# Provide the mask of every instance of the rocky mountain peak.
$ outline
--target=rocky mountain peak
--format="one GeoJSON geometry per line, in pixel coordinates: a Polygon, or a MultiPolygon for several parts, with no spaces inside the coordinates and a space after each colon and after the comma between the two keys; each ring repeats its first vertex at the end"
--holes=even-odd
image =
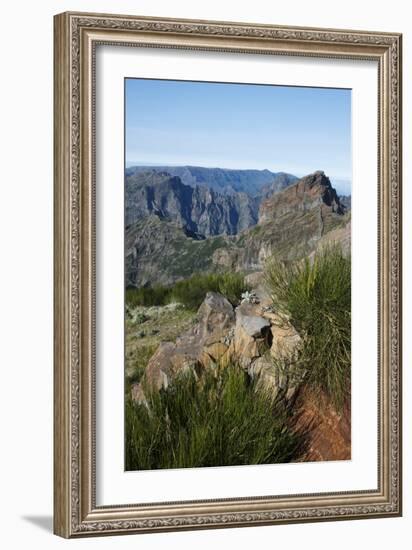
{"type": "Polygon", "coordinates": [[[342,215],[345,213],[345,207],[340,201],[339,196],[324,172],[319,170],[300,179],[295,183],[289,186],[285,189],[263,201],[260,206],[259,219],[260,224],[269,222],[284,215],[292,211],[307,211],[317,207],[322,207],[335,214],[342,215]]]}

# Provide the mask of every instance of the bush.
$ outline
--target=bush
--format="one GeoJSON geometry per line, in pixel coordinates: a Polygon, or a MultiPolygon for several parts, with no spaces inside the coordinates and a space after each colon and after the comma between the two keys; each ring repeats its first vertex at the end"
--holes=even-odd
{"type": "Polygon", "coordinates": [[[197,310],[203,301],[207,292],[211,291],[220,293],[224,296],[235,306],[240,302],[241,295],[248,287],[242,274],[236,273],[224,273],[220,274],[194,274],[191,278],[178,282],[172,287],[171,292],[172,300],[179,302],[185,305],[188,309],[197,310]]]}
{"type": "Polygon", "coordinates": [[[126,470],[146,470],[150,469],[278,463],[292,461],[298,449],[298,437],[286,427],[287,412],[280,401],[274,401],[270,394],[256,389],[255,384],[239,366],[231,365],[224,368],[207,369],[198,381],[192,372],[177,377],[167,389],[156,392],[146,391],[149,406],[134,404],[129,397],[126,402],[126,470]]]}
{"type": "Polygon", "coordinates": [[[308,259],[290,266],[274,258],[267,263],[265,277],[273,302],[274,309],[290,317],[290,321],[303,338],[304,344],[299,359],[306,371],[306,380],[316,390],[324,390],[337,409],[341,409],[350,388],[351,348],[351,268],[350,259],[344,256],[339,246],[333,245],[316,254],[312,261],[308,259]]]}
{"type": "Polygon", "coordinates": [[[225,296],[228,300],[233,306],[237,306],[240,302],[242,294],[252,289],[245,281],[244,274],[228,272],[221,275],[219,281],[218,292],[225,296]]]}
{"type": "Polygon", "coordinates": [[[137,306],[146,306],[148,307],[158,305],[163,305],[169,301],[170,297],[170,288],[162,286],[155,286],[153,287],[144,287],[138,288],[128,287],[126,290],[126,303],[128,307],[133,309],[137,306]]]}
{"type": "Polygon", "coordinates": [[[242,274],[228,272],[217,274],[195,274],[188,279],[176,282],[174,285],[167,287],[163,286],[135,288],[128,288],[126,291],[126,304],[131,308],[138,306],[143,306],[164,305],[173,301],[181,303],[190,310],[197,310],[201,304],[207,292],[212,291],[221,293],[224,296],[235,306],[240,302],[241,294],[249,289],[242,274]]]}

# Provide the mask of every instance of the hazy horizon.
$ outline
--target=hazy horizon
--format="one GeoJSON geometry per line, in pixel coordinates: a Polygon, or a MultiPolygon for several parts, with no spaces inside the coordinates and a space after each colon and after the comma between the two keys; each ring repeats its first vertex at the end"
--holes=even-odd
{"type": "MultiPolygon", "coordinates": [[[[277,173],[282,172],[291,174],[299,178],[304,177],[312,172],[300,173],[292,173],[285,170],[269,168],[268,167],[262,168],[255,168],[251,167],[245,168],[222,166],[203,166],[185,163],[183,164],[178,164],[166,162],[158,163],[153,163],[138,161],[126,161],[126,169],[135,166],[144,166],[156,168],[157,167],[171,167],[190,166],[194,168],[219,169],[226,170],[262,170],[260,171],[268,170],[271,172],[277,173]]],[[[351,178],[337,177],[331,175],[325,172],[325,175],[330,179],[332,184],[340,195],[351,195],[351,190],[352,182],[351,178]]]]}
{"type": "Polygon", "coordinates": [[[252,169],[291,173],[299,177],[320,170],[345,189],[345,194],[350,194],[352,165],[351,152],[351,91],[347,89],[314,88],[285,86],[177,81],[142,79],[125,79],[125,150],[126,166],[134,165],[193,166],[244,170],[252,169]]]}

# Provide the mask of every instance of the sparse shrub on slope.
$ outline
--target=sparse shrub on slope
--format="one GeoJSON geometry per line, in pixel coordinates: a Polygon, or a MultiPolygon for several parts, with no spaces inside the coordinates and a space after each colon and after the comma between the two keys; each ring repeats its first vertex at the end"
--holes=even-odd
{"type": "Polygon", "coordinates": [[[322,390],[327,393],[337,409],[341,408],[350,388],[351,346],[351,266],[350,259],[344,255],[339,245],[333,245],[316,254],[313,259],[287,265],[273,258],[267,263],[265,275],[267,286],[271,294],[274,309],[289,316],[291,322],[304,340],[300,360],[306,371],[306,380],[315,389],[322,390]]]}
{"type": "Polygon", "coordinates": [[[190,278],[180,281],[169,287],[155,286],[156,287],[128,288],[126,291],[126,303],[131,308],[138,306],[143,306],[164,305],[173,301],[181,303],[191,310],[196,310],[200,306],[206,295],[210,291],[219,292],[224,296],[235,306],[240,302],[241,294],[250,288],[245,281],[243,274],[239,273],[225,272],[227,273],[217,273],[195,274],[190,278]]]}
{"type": "Polygon", "coordinates": [[[243,274],[239,273],[231,272],[226,272],[226,273],[219,275],[219,281],[218,292],[227,298],[227,299],[233,306],[237,306],[240,303],[243,292],[244,293],[251,290],[251,287],[246,282],[243,274]]]}
{"type": "Polygon", "coordinates": [[[243,274],[226,272],[217,274],[195,274],[189,279],[177,282],[172,288],[171,293],[172,300],[183,303],[188,309],[198,309],[209,291],[218,292],[227,298],[234,306],[239,304],[242,292],[248,289],[248,285],[246,285],[243,274]]]}
{"type": "Polygon", "coordinates": [[[128,398],[126,405],[126,469],[130,470],[277,463],[287,462],[293,459],[297,451],[299,440],[286,426],[287,412],[281,402],[275,402],[270,394],[255,390],[255,385],[238,365],[230,365],[216,372],[212,369],[207,369],[198,381],[192,373],[181,375],[164,391],[148,393],[148,406],[135,404],[128,398]]]}
{"type": "Polygon", "coordinates": [[[146,287],[136,288],[130,287],[126,289],[126,304],[132,309],[137,306],[146,306],[148,307],[158,305],[164,305],[170,301],[170,287],[154,286],[152,287],[146,287]]]}

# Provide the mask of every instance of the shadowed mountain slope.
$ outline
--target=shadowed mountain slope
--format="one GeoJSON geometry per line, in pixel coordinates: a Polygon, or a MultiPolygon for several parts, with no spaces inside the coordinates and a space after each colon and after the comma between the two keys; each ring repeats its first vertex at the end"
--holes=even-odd
{"type": "Polygon", "coordinates": [[[179,177],[184,185],[207,187],[221,193],[231,193],[241,192],[253,196],[263,194],[263,196],[280,190],[297,180],[296,176],[282,172],[272,172],[269,170],[252,170],[213,168],[189,166],[163,166],[134,166],[126,169],[126,177],[145,172],[165,172],[173,176],[179,177]]]}
{"type": "Polygon", "coordinates": [[[193,272],[227,270],[244,271],[249,273],[262,270],[265,260],[274,253],[284,260],[294,260],[309,255],[324,242],[329,242],[328,235],[333,236],[333,240],[342,242],[348,251],[350,244],[350,215],[341,203],[335,190],[323,172],[319,171],[298,180],[298,181],[261,203],[257,225],[248,228],[235,235],[219,235],[203,239],[183,225],[177,217],[173,220],[157,215],[152,214],[129,225],[126,231],[126,272],[127,284],[137,286],[160,284],[170,284],[177,280],[190,276],[193,272]]]}

